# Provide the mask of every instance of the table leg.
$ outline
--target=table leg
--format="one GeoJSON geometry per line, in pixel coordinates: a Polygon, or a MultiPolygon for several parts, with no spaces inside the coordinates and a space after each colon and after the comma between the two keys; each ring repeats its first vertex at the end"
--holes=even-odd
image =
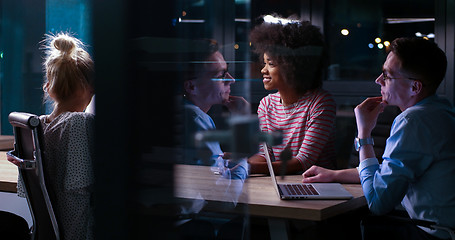
{"type": "Polygon", "coordinates": [[[282,240],[289,239],[288,236],[288,221],[285,219],[272,218],[268,218],[268,222],[271,240],[282,240]]]}

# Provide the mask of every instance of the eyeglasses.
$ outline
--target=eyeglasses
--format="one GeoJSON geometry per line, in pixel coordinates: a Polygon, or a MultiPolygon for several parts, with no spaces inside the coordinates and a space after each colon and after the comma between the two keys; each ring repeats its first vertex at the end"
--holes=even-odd
{"type": "Polygon", "coordinates": [[[228,71],[224,71],[223,73],[216,76],[216,78],[221,79],[225,79],[229,77],[229,75],[228,71]]]}
{"type": "Polygon", "coordinates": [[[402,78],[395,78],[389,77],[383,70],[382,75],[382,79],[383,81],[387,80],[398,79],[408,79],[417,81],[419,79],[406,77],[402,78]]]}
{"type": "Polygon", "coordinates": [[[218,75],[211,79],[214,81],[234,81],[233,77],[230,75],[228,71],[222,71],[224,72],[218,75]]]}

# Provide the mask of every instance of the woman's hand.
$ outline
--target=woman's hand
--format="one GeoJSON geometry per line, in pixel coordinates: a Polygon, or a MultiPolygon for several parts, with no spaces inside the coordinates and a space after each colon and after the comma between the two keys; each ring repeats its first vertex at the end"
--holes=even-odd
{"type": "Polygon", "coordinates": [[[332,170],[317,166],[314,165],[302,174],[303,178],[302,181],[303,183],[324,182],[328,182],[351,183],[360,183],[360,180],[358,172],[356,168],[343,169],[339,170],[332,170]]]}
{"type": "Polygon", "coordinates": [[[230,152],[224,152],[222,158],[225,159],[231,159],[232,157],[232,153],[230,152]]]}
{"type": "Polygon", "coordinates": [[[334,180],[335,171],[333,170],[325,169],[325,168],[313,165],[312,167],[311,167],[302,174],[303,178],[302,182],[304,183],[321,182],[333,182],[334,180]]]}

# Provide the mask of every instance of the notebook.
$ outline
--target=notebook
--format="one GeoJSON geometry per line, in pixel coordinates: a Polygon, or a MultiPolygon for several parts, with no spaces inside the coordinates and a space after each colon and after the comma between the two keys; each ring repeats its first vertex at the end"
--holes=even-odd
{"type": "Polygon", "coordinates": [[[273,170],[271,157],[275,158],[274,157],[273,152],[269,146],[265,143],[263,143],[264,152],[266,160],[273,184],[279,197],[282,199],[349,199],[353,197],[341,184],[337,183],[313,183],[309,184],[303,183],[278,183],[273,170]]]}

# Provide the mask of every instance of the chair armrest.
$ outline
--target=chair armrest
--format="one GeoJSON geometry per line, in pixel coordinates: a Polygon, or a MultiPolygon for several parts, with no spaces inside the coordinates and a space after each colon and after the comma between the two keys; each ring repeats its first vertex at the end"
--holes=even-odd
{"type": "Polygon", "coordinates": [[[455,230],[447,227],[437,225],[435,222],[424,220],[411,219],[410,221],[419,226],[425,227],[433,230],[436,229],[442,230],[448,232],[452,240],[455,240],[455,230]]]}
{"type": "Polygon", "coordinates": [[[34,160],[28,160],[22,159],[14,155],[16,151],[12,150],[6,153],[8,161],[14,164],[19,168],[22,169],[34,169],[36,166],[36,161],[34,160]]]}
{"type": "Polygon", "coordinates": [[[455,231],[454,229],[450,229],[450,228],[437,225],[433,225],[431,226],[435,229],[443,230],[448,232],[452,240],[455,240],[455,231]]]}

